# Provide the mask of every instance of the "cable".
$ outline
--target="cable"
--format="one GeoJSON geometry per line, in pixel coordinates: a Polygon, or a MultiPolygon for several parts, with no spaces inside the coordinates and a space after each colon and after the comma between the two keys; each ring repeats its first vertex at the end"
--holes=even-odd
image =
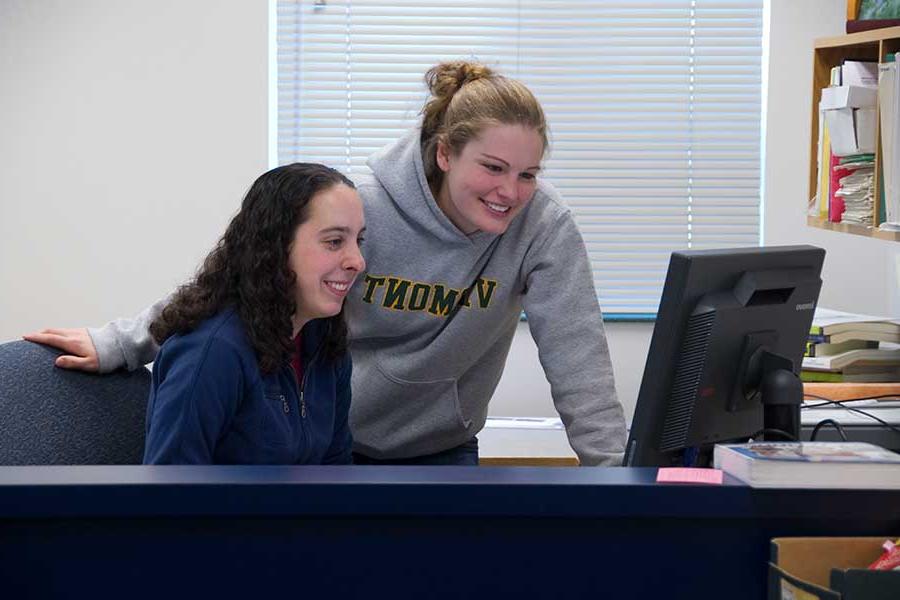
{"type": "Polygon", "coordinates": [[[804,396],[824,401],[818,404],[804,406],[803,409],[832,405],[838,406],[848,411],[857,413],[876,421],[886,428],[900,435],[900,428],[897,427],[866,411],[847,405],[848,402],[886,398],[897,398],[897,395],[890,395],[876,396],[869,398],[861,398],[852,400],[840,401],[832,400],[810,394],[804,396]]]}
{"type": "Polygon", "coordinates": [[[689,447],[684,450],[682,457],[682,467],[693,467],[697,466],[697,461],[699,457],[700,453],[700,448],[696,446],[692,447],[689,447]]]}
{"type": "Polygon", "coordinates": [[[845,433],[843,428],[840,423],[832,419],[824,419],[815,425],[811,433],[810,441],[815,441],[816,436],[819,430],[825,425],[830,425],[834,426],[842,440],[846,442],[848,439],[845,433]]]}
{"type": "Polygon", "coordinates": [[[783,430],[774,428],[763,428],[752,435],[751,439],[755,440],[759,434],[773,433],[778,434],[788,441],[799,441],[796,437],[789,433],[783,430]]]}
{"type": "Polygon", "coordinates": [[[900,428],[890,424],[883,420],[863,410],[847,406],[845,406],[839,402],[835,403],[849,411],[855,412],[872,419],[878,422],[883,426],[891,430],[900,435],[900,428]]]}

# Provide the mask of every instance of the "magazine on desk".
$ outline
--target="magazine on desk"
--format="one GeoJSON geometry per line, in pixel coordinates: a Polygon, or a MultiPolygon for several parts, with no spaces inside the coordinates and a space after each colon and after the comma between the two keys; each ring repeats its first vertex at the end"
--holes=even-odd
{"type": "Polygon", "coordinates": [[[753,487],[874,489],[900,489],[900,455],[872,444],[855,442],[756,442],[745,444],[716,445],[714,452],[714,466],[753,487]]]}

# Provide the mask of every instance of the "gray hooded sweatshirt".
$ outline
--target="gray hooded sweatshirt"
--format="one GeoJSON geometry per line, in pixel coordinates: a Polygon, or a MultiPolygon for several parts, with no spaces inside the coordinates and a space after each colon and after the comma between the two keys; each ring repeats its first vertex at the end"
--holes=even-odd
{"type": "MultiPolygon", "coordinates": [[[[616,397],[608,349],[585,246],[570,212],[550,185],[540,181],[533,198],[502,235],[479,232],[468,236],[455,227],[437,205],[425,178],[417,128],[369,159],[372,173],[354,178],[365,207],[367,238],[363,249],[368,271],[359,276],[346,301],[353,365],[351,423],[355,450],[373,458],[406,458],[436,453],[463,444],[484,427],[490,399],[501,376],[521,312],[525,312],[556,407],[562,419],[572,446],[583,465],[620,465],[626,435],[623,410],[616,397]]],[[[152,359],[157,351],[146,329],[165,304],[165,298],[133,319],[118,320],[90,333],[99,353],[102,372],[127,364],[131,369],[152,359]]]]}

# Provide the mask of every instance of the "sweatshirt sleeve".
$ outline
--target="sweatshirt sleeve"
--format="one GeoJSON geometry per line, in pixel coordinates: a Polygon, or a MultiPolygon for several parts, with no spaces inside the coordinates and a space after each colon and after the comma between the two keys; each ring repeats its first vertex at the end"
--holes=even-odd
{"type": "Polygon", "coordinates": [[[586,249],[571,212],[566,210],[560,213],[551,227],[546,228],[543,238],[538,238],[527,254],[523,265],[526,288],[523,303],[530,331],[538,347],[540,361],[550,385],[554,404],[563,421],[569,441],[582,465],[620,466],[623,457],[625,441],[625,423],[623,409],[616,395],[612,365],[586,249]]]}
{"type": "Polygon", "coordinates": [[[336,392],[334,433],[331,445],[323,458],[322,464],[352,464],[352,438],[349,425],[349,411],[351,400],[351,385],[352,363],[348,353],[339,363],[336,369],[336,392]]]}
{"type": "Polygon", "coordinates": [[[218,440],[230,425],[243,393],[243,370],[238,352],[230,344],[214,337],[189,335],[169,339],[154,365],[153,380],[148,409],[144,464],[213,464],[218,440]]]}
{"type": "Polygon", "coordinates": [[[108,373],[124,366],[130,371],[153,361],[159,349],[148,330],[150,325],[159,315],[171,299],[172,294],[159,300],[134,317],[116,319],[99,328],[88,328],[88,332],[97,351],[98,355],[100,373],[108,373]]]}

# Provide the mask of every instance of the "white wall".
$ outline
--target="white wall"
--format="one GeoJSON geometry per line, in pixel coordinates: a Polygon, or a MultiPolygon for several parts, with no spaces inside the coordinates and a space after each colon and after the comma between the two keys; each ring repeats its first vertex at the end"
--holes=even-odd
{"type": "Polygon", "coordinates": [[[765,245],[807,243],[827,249],[820,302],[823,306],[872,314],[900,315],[900,243],[874,239],[813,228],[806,225],[806,215],[812,94],[813,43],[816,38],[843,35],[847,3],[843,0],[771,0],[770,57],[765,177],[765,245]]]}
{"type": "MultiPolygon", "coordinates": [[[[0,3],[0,254],[0,341],[39,327],[101,324],[111,317],[132,314],[185,279],[222,231],[252,179],[267,168],[267,1],[137,0],[6,0],[0,3]]],[[[767,244],[814,243],[828,249],[822,301],[832,307],[900,314],[897,280],[900,245],[806,228],[805,211],[813,39],[843,32],[844,0],[771,0],[771,47],[765,175],[765,240],[767,244]]],[[[522,323],[491,410],[494,415],[554,415],[549,393],[526,325],[522,323]]],[[[631,417],[653,325],[610,323],[607,328],[619,396],[631,417]]]]}
{"type": "Polygon", "coordinates": [[[267,5],[265,1],[137,0],[5,0],[0,3],[0,329],[0,341],[39,327],[101,324],[112,317],[132,314],[186,279],[223,230],[252,180],[267,167],[267,5]]]}
{"type": "MultiPolygon", "coordinates": [[[[525,323],[520,323],[504,373],[490,406],[490,415],[495,416],[534,416],[557,417],[550,395],[550,387],[545,378],[538,359],[537,349],[525,323]]],[[[625,409],[626,418],[630,422],[640,385],[653,327],[653,323],[606,323],[606,330],[616,382],[617,394],[625,409]]]]}

